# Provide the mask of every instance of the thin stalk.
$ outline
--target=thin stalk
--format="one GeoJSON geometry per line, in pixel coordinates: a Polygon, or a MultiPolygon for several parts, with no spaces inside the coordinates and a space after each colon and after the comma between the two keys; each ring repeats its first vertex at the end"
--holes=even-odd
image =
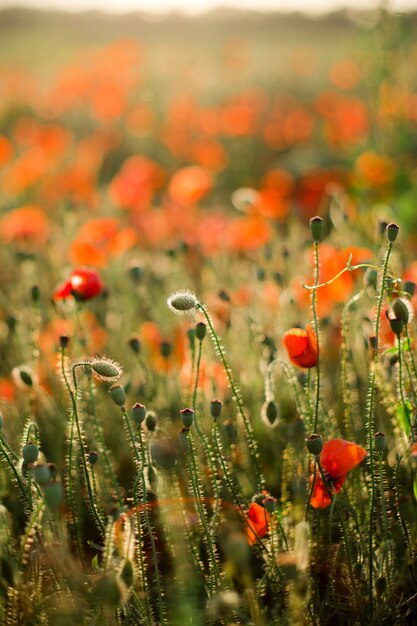
{"type": "Polygon", "coordinates": [[[231,370],[225,356],[225,353],[222,347],[218,336],[213,326],[211,319],[205,306],[201,303],[197,303],[195,308],[202,312],[209,327],[210,333],[218,354],[220,358],[225,372],[235,401],[246,430],[249,453],[253,464],[256,470],[258,487],[261,492],[265,487],[265,482],[258,461],[258,455],[256,443],[254,439],[252,428],[246,415],[240,393],[235,384],[231,370]]]}
{"type": "Polygon", "coordinates": [[[404,414],[408,422],[410,429],[411,438],[412,444],[414,441],[414,436],[413,429],[408,417],[408,409],[404,392],[403,379],[402,353],[400,336],[401,335],[397,335],[398,357],[398,364],[399,382],[398,380],[401,401],[404,409],[404,414]]]}
{"type": "Polygon", "coordinates": [[[317,343],[317,352],[316,375],[316,395],[314,411],[314,425],[313,432],[316,433],[317,429],[319,410],[320,398],[320,351],[319,328],[316,305],[317,297],[317,289],[319,282],[319,245],[316,240],[314,243],[314,251],[315,273],[314,287],[312,293],[312,304],[314,327],[317,343]]]}

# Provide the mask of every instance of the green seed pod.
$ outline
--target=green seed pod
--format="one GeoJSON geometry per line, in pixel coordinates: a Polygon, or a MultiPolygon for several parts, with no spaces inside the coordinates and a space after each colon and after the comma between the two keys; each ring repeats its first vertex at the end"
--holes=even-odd
{"type": "Polygon", "coordinates": [[[315,456],[319,456],[322,450],[323,446],[323,439],[321,435],[315,434],[311,434],[305,441],[309,452],[315,456]]]}
{"type": "Polygon", "coordinates": [[[206,334],[207,327],[205,323],[203,322],[198,322],[195,328],[195,334],[198,340],[201,341],[205,338],[206,334]]]}
{"type": "Polygon", "coordinates": [[[39,455],[39,447],[35,444],[28,442],[22,449],[22,455],[23,459],[26,464],[30,464],[35,463],[39,455]]]}
{"type": "Polygon", "coordinates": [[[210,409],[211,415],[214,419],[217,419],[221,414],[222,408],[222,404],[221,400],[215,398],[211,401],[210,405],[210,409]]]}
{"type": "Polygon", "coordinates": [[[173,349],[171,343],[167,341],[163,341],[161,344],[160,348],[160,352],[163,357],[165,358],[169,358],[171,354],[173,349]]]}
{"type": "Polygon", "coordinates": [[[319,243],[321,240],[323,233],[323,220],[320,216],[316,216],[310,219],[310,229],[313,239],[314,243],[319,243]]]}
{"type": "Polygon", "coordinates": [[[399,226],[395,223],[391,223],[386,226],[386,234],[387,238],[390,243],[394,243],[396,241],[398,234],[399,230],[399,226]]]}
{"type": "Polygon", "coordinates": [[[94,360],[90,363],[88,365],[92,370],[98,379],[112,381],[119,379],[123,372],[122,367],[117,363],[108,358],[102,357],[102,358],[94,360]]]}
{"type": "Polygon", "coordinates": [[[180,411],[181,419],[184,425],[184,427],[189,428],[191,427],[194,421],[194,410],[193,410],[189,408],[186,408],[180,411]]]}
{"type": "Polygon", "coordinates": [[[43,463],[37,463],[33,468],[33,475],[36,482],[43,485],[49,482],[51,478],[51,473],[48,465],[43,463]]]}
{"type": "Polygon", "coordinates": [[[146,409],[145,405],[139,403],[135,403],[131,408],[131,412],[132,418],[136,425],[139,426],[142,424],[145,419],[146,415],[146,409]]]}
{"type": "Polygon", "coordinates": [[[385,450],[386,446],[386,437],[384,433],[380,432],[376,432],[375,434],[374,432],[374,441],[375,451],[379,452],[383,452],[385,450]]]}
{"type": "Polygon", "coordinates": [[[56,481],[45,484],[43,487],[45,500],[48,507],[52,509],[58,509],[62,501],[63,497],[63,488],[61,483],[56,481]]]}
{"type": "Polygon", "coordinates": [[[126,400],[126,394],[124,389],[122,385],[118,384],[113,384],[108,391],[111,397],[115,404],[121,407],[125,406],[126,400]]]}

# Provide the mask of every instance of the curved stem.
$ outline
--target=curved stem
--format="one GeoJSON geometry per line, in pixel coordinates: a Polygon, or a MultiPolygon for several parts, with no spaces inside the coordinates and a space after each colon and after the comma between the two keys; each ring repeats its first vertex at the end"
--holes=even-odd
{"type": "Polygon", "coordinates": [[[320,397],[320,350],[319,329],[316,306],[317,294],[317,290],[319,278],[319,246],[318,242],[314,242],[315,275],[315,287],[312,294],[312,304],[314,324],[314,328],[316,336],[317,346],[316,382],[316,396],[314,412],[314,425],[313,432],[316,433],[317,431],[320,397]]]}

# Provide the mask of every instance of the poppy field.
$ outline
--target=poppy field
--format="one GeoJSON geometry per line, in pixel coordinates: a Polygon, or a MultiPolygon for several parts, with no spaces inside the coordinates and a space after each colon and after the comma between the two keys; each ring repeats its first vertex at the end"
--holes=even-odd
{"type": "Polygon", "coordinates": [[[273,21],[254,37],[247,21],[239,36],[222,22],[215,45],[197,21],[163,40],[137,37],[113,37],[55,51],[21,62],[12,46],[0,54],[0,624],[7,626],[298,625],[409,625],[417,623],[417,184],[417,51],[414,18],[379,11],[350,23],[338,16],[322,49],[324,23],[309,25],[311,35],[275,49],[273,21]]]}

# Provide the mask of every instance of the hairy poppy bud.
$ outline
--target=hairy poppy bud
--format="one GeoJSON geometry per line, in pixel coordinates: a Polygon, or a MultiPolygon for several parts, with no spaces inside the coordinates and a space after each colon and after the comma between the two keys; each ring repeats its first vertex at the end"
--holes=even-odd
{"type": "Polygon", "coordinates": [[[400,336],[403,330],[404,326],[403,320],[399,318],[395,317],[396,318],[388,318],[392,332],[398,337],[400,336]]]}
{"type": "Polygon", "coordinates": [[[200,322],[196,325],[195,330],[195,334],[198,340],[202,341],[206,335],[206,330],[207,328],[205,323],[204,322],[200,322]]]}
{"type": "Polygon", "coordinates": [[[386,232],[387,238],[390,243],[394,243],[397,238],[399,230],[399,226],[395,223],[391,223],[386,226],[386,232]]]}
{"type": "Polygon", "coordinates": [[[320,242],[322,237],[323,231],[323,220],[320,216],[316,216],[310,219],[310,228],[313,239],[316,243],[320,242]]]}
{"type": "Polygon", "coordinates": [[[271,400],[266,404],[265,411],[265,415],[268,421],[271,425],[277,420],[278,416],[278,408],[276,403],[272,400],[271,400]]]}
{"type": "Polygon", "coordinates": [[[416,290],[416,283],[412,281],[405,281],[404,285],[403,286],[404,291],[410,295],[411,298],[414,294],[416,290]]]}
{"type": "Polygon", "coordinates": [[[406,302],[400,298],[397,298],[394,302],[392,307],[396,318],[399,318],[406,325],[408,324],[410,315],[408,307],[406,302]]]}
{"type": "Polygon", "coordinates": [[[117,363],[108,358],[102,357],[102,358],[93,360],[89,365],[98,379],[111,381],[116,380],[122,375],[123,371],[122,367],[117,363]]]}
{"type": "Polygon", "coordinates": [[[115,403],[117,405],[121,407],[125,406],[126,400],[126,394],[124,389],[122,385],[118,384],[113,384],[108,391],[112,399],[115,403]]]}
{"type": "Polygon", "coordinates": [[[189,408],[186,408],[180,411],[181,417],[183,423],[186,428],[190,428],[192,425],[194,421],[194,410],[193,410],[189,408]]]}
{"type": "Polygon", "coordinates": [[[27,444],[23,446],[22,451],[22,456],[25,463],[28,464],[35,463],[39,455],[39,447],[31,442],[28,442],[27,444]]]}
{"type": "Polygon", "coordinates": [[[60,348],[63,350],[64,350],[68,347],[70,342],[70,338],[66,335],[61,335],[59,339],[60,348]]]}
{"type": "Polygon", "coordinates": [[[319,456],[322,450],[323,446],[323,439],[321,435],[315,434],[311,434],[305,441],[309,452],[315,456],[319,456]]]}
{"type": "Polygon", "coordinates": [[[140,426],[143,422],[145,420],[146,414],[146,408],[143,404],[137,403],[136,403],[131,407],[131,412],[132,418],[136,425],[140,426]]]}
{"type": "Polygon", "coordinates": [[[168,307],[176,314],[185,314],[189,313],[195,309],[198,302],[196,295],[192,292],[188,290],[181,290],[176,292],[175,292],[168,297],[167,302],[168,307]]]}
{"type": "Polygon", "coordinates": [[[220,416],[222,409],[222,404],[221,400],[217,399],[213,399],[210,404],[210,410],[212,417],[216,419],[220,416]]]}
{"type": "Polygon", "coordinates": [[[154,411],[148,411],[146,415],[145,422],[146,427],[148,431],[152,432],[155,430],[157,422],[157,417],[154,411]]]}

